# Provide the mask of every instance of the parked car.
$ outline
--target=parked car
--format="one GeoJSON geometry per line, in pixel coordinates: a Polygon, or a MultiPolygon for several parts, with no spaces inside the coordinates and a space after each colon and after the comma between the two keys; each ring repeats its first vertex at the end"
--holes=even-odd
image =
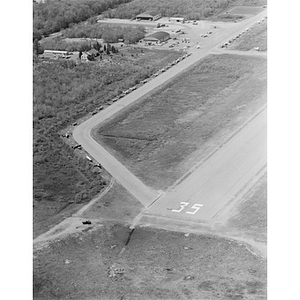
{"type": "Polygon", "coordinates": [[[82,224],[84,225],[88,225],[92,224],[90,220],[86,220],[88,221],[83,221],[82,224]]]}
{"type": "Polygon", "coordinates": [[[79,150],[83,147],[79,144],[71,147],[74,149],[75,151],[75,149],[79,149],[79,150]]]}

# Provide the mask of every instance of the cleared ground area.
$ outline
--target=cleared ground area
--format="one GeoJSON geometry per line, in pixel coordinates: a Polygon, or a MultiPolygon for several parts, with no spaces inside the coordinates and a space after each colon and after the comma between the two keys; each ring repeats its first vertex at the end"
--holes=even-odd
{"type": "Polygon", "coordinates": [[[214,149],[225,142],[232,131],[236,129],[266,103],[266,58],[224,54],[225,55],[211,55],[200,61],[198,65],[139,103],[119,116],[100,127],[95,136],[96,140],[103,145],[132,172],[148,185],[156,189],[165,189],[186,173],[192,167],[214,149]]]}
{"type": "Polygon", "coordinates": [[[108,224],[96,227],[88,226],[85,232],[74,234],[43,249],[35,252],[34,263],[34,299],[101,299],[105,300],[146,299],[223,299],[266,299],[266,261],[255,255],[244,245],[236,241],[205,235],[199,236],[191,234],[187,236],[182,233],[146,228],[135,228],[124,253],[122,249],[128,241],[130,229],[119,224],[108,224]]]}

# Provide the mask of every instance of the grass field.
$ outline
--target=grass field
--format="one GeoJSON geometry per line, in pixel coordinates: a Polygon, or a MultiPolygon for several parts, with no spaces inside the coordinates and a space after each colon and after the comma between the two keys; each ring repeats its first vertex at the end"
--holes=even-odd
{"type": "Polygon", "coordinates": [[[264,58],[224,54],[225,55],[211,55],[203,60],[194,68],[187,73],[179,77],[123,114],[105,124],[94,132],[95,138],[106,147],[134,173],[147,184],[157,189],[164,189],[169,186],[191,168],[198,161],[223,142],[233,130],[239,126],[266,102],[266,62],[264,58]]]}
{"type": "Polygon", "coordinates": [[[228,49],[236,50],[240,50],[247,51],[252,49],[256,47],[260,47],[260,51],[266,51],[267,49],[267,22],[268,21],[264,20],[259,24],[255,24],[248,32],[246,32],[228,46],[228,49]]]}
{"type": "Polygon", "coordinates": [[[170,232],[162,230],[136,228],[132,235],[124,253],[120,256],[118,255],[128,240],[130,229],[121,225],[112,224],[70,236],[34,253],[34,299],[85,299],[140,299],[223,299],[266,299],[266,261],[248,251],[246,247],[239,243],[211,236],[199,236],[191,234],[187,237],[182,233],[170,232]],[[122,274],[111,277],[109,271],[113,265],[124,270],[122,274]]]}
{"type": "Polygon", "coordinates": [[[140,213],[143,207],[140,202],[139,202],[122,186],[118,182],[114,182],[112,187],[107,194],[106,194],[100,199],[92,206],[86,211],[85,211],[81,217],[85,218],[96,219],[114,220],[118,222],[128,223],[132,222],[133,218],[139,213],[140,213]]]}
{"type": "Polygon", "coordinates": [[[267,177],[265,174],[260,180],[248,193],[244,198],[244,201],[237,206],[234,214],[226,224],[227,228],[233,231],[240,232],[243,236],[251,238],[257,241],[267,243],[267,177]]]}
{"type": "Polygon", "coordinates": [[[261,7],[242,6],[241,6],[238,6],[233,8],[228,11],[229,14],[246,15],[253,15],[257,14],[263,10],[263,8],[261,7]]]}

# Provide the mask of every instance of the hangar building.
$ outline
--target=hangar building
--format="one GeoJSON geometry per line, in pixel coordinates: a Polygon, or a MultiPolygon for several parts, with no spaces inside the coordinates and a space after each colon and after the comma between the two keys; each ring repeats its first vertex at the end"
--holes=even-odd
{"type": "Polygon", "coordinates": [[[142,13],[136,16],[135,19],[139,20],[143,20],[154,21],[159,19],[160,17],[161,19],[161,14],[158,14],[154,12],[144,12],[146,13],[142,13]]]}
{"type": "Polygon", "coordinates": [[[156,32],[145,37],[143,40],[146,43],[161,43],[170,39],[170,34],[166,32],[162,31],[158,32],[156,32]]]}

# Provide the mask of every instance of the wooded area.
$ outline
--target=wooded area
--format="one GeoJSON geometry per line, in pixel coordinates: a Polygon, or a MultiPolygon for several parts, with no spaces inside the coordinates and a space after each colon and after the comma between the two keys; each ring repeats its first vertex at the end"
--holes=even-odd
{"type": "Polygon", "coordinates": [[[35,62],[33,69],[33,127],[34,139],[33,143],[34,175],[34,209],[36,233],[41,233],[39,226],[53,218],[57,218],[57,213],[70,203],[79,203],[88,201],[102,189],[104,183],[100,173],[95,173],[93,167],[86,159],[76,156],[73,149],[68,146],[59,135],[59,131],[91,112],[108,100],[113,98],[122,91],[136,84],[180,56],[180,53],[172,51],[145,50],[133,49],[129,48],[128,53],[115,55],[109,59],[114,62],[101,66],[96,62],[83,63],[78,65],[70,61],[56,61],[49,63],[35,62]],[[48,212],[46,207],[51,207],[48,212]]]}
{"type": "Polygon", "coordinates": [[[148,11],[154,11],[161,14],[162,16],[167,17],[177,16],[184,17],[188,19],[199,19],[207,17],[213,14],[216,10],[221,8],[225,8],[231,3],[236,2],[236,0],[188,0],[184,1],[180,0],[135,0],[126,4],[122,4],[116,8],[106,11],[103,15],[109,18],[121,18],[130,19],[143,12],[148,11]]]}
{"type": "Polygon", "coordinates": [[[129,2],[132,0],[66,0],[62,1],[58,0],[48,1],[44,3],[33,3],[33,40],[37,39],[40,40],[43,36],[47,36],[50,34],[72,26],[77,23],[84,21],[92,17],[100,14],[109,9],[114,8],[120,4],[129,2]]]}
{"type": "Polygon", "coordinates": [[[118,42],[119,39],[123,39],[127,43],[137,43],[140,39],[144,38],[146,32],[144,26],[138,25],[140,26],[124,25],[115,25],[97,23],[97,24],[88,25],[84,26],[76,26],[67,30],[64,34],[64,37],[71,38],[92,38],[103,39],[104,42],[113,43],[118,42]]]}
{"type": "Polygon", "coordinates": [[[204,19],[212,16],[232,5],[261,5],[266,4],[267,0],[184,0],[186,1],[178,0],[134,0],[127,3],[122,4],[115,8],[107,11],[103,13],[103,16],[109,18],[114,18],[131,19],[141,13],[149,11],[150,12],[160,13],[164,17],[170,17],[175,16],[184,17],[187,19],[204,19]]]}

